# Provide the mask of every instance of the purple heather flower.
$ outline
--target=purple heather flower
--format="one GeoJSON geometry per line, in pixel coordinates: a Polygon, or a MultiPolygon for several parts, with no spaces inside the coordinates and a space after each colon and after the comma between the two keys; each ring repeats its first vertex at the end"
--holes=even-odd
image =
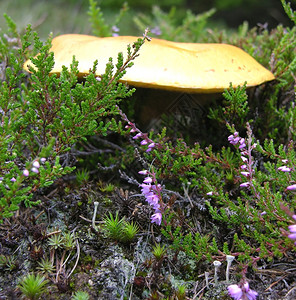
{"type": "Polygon", "coordinates": [[[114,25],[113,27],[112,25],[112,33],[113,31],[112,36],[115,37],[120,35],[118,33],[120,30],[118,27],[114,25]]]}
{"type": "Polygon", "coordinates": [[[292,169],[286,166],[282,166],[277,169],[283,172],[290,172],[291,170],[292,169]]]}
{"type": "Polygon", "coordinates": [[[23,169],[23,175],[27,177],[29,176],[29,172],[26,168],[24,171],[23,169]]]}
{"type": "Polygon", "coordinates": [[[244,138],[241,138],[239,142],[240,144],[239,149],[242,149],[246,147],[245,140],[244,138]]]}
{"type": "Polygon", "coordinates": [[[146,177],[143,181],[143,182],[149,184],[153,182],[151,181],[153,181],[151,177],[146,177]]]}
{"type": "Polygon", "coordinates": [[[142,133],[140,133],[136,134],[133,138],[133,139],[137,139],[141,137],[142,135],[142,133]]]}
{"type": "Polygon", "coordinates": [[[141,190],[144,195],[145,196],[149,194],[151,189],[151,184],[144,184],[144,183],[140,185],[142,188],[141,190]]]}
{"type": "Polygon", "coordinates": [[[148,171],[147,170],[144,170],[137,172],[142,175],[147,175],[148,171]]]}
{"type": "Polygon", "coordinates": [[[243,162],[247,162],[248,160],[246,157],[242,156],[241,157],[241,158],[243,162]]]}
{"type": "Polygon", "coordinates": [[[150,30],[151,33],[159,36],[159,35],[163,34],[162,33],[160,29],[159,26],[156,26],[150,30]]]}
{"type": "Polygon", "coordinates": [[[158,204],[159,198],[159,196],[155,194],[152,193],[151,195],[147,196],[147,198],[146,199],[148,203],[152,206],[153,206],[154,209],[158,209],[159,207],[159,202],[158,204]]]}
{"type": "Polygon", "coordinates": [[[285,189],[293,191],[296,190],[296,184],[294,184],[289,186],[285,189]]]}
{"type": "Polygon", "coordinates": [[[154,224],[160,225],[161,223],[162,218],[162,214],[159,212],[157,212],[151,216],[151,223],[156,223],[154,224]]]}
{"type": "Polygon", "coordinates": [[[147,140],[142,140],[140,144],[143,145],[144,145],[148,144],[147,140]]]}
{"type": "Polygon", "coordinates": [[[289,238],[293,240],[296,240],[296,224],[294,225],[292,225],[288,226],[289,230],[290,230],[291,234],[288,235],[289,238]]]}
{"type": "Polygon", "coordinates": [[[242,165],[240,168],[244,170],[247,169],[247,165],[242,165]]]}
{"type": "Polygon", "coordinates": [[[249,182],[245,182],[241,184],[240,183],[240,187],[249,187],[250,185],[250,183],[249,182]]]}
{"type": "Polygon", "coordinates": [[[232,135],[228,136],[228,140],[230,144],[236,145],[240,140],[240,137],[238,137],[238,132],[236,132],[232,135]]]}
{"type": "Polygon", "coordinates": [[[228,292],[230,296],[236,300],[240,300],[242,296],[242,294],[243,294],[241,289],[238,285],[234,284],[236,285],[232,285],[228,286],[228,292]]]}
{"type": "Polygon", "coordinates": [[[15,177],[12,177],[10,181],[13,182],[17,181],[16,180],[15,177]]]}
{"type": "Polygon", "coordinates": [[[250,176],[250,172],[241,172],[242,175],[246,177],[249,177],[250,176]]]}
{"type": "Polygon", "coordinates": [[[35,160],[32,165],[34,165],[32,166],[38,169],[40,168],[40,164],[39,161],[35,160]]]}
{"type": "Polygon", "coordinates": [[[207,193],[208,196],[212,196],[213,194],[213,192],[211,191],[207,193]]]}
{"type": "Polygon", "coordinates": [[[288,161],[288,159],[283,159],[282,162],[286,164],[288,161]]]}
{"type": "Polygon", "coordinates": [[[46,160],[46,158],[40,158],[41,163],[44,163],[46,160]]]}
{"type": "Polygon", "coordinates": [[[250,289],[249,287],[249,283],[247,282],[245,283],[244,283],[242,287],[240,287],[237,285],[232,285],[228,286],[228,292],[230,296],[236,300],[240,300],[244,299],[255,300],[258,295],[259,294],[255,291],[250,289]]]}
{"type": "Polygon", "coordinates": [[[39,173],[39,171],[36,167],[32,167],[34,168],[31,168],[31,171],[37,174],[39,173]]]}

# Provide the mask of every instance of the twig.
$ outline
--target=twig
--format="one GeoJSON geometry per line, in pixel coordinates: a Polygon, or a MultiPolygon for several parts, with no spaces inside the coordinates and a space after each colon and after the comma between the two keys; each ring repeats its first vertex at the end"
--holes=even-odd
{"type": "Polygon", "coordinates": [[[80,248],[79,244],[78,239],[76,239],[77,255],[76,261],[73,268],[72,269],[68,276],[69,277],[70,277],[72,273],[73,273],[77,266],[80,256],[80,248]]]}

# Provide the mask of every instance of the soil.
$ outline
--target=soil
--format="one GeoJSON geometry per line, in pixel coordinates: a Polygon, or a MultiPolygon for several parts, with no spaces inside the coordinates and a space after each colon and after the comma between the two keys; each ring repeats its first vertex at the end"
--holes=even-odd
{"type": "MultiPolygon", "coordinates": [[[[218,270],[219,281],[215,286],[213,268],[207,261],[197,264],[181,251],[172,251],[160,231],[160,227],[150,223],[151,210],[145,203],[135,186],[124,183],[110,192],[102,191],[102,182],[94,178],[89,182],[80,186],[75,183],[61,180],[48,190],[44,190],[38,197],[42,204],[32,208],[21,207],[14,217],[5,220],[0,227],[1,257],[10,258],[10,262],[1,263],[0,292],[0,299],[20,299],[22,295],[17,285],[26,274],[41,272],[39,263],[44,259],[52,257],[53,247],[48,244],[51,236],[68,232],[75,234],[75,246],[66,252],[67,259],[57,276],[57,270],[62,259],[63,249],[55,249],[54,262],[56,270],[43,274],[48,280],[47,288],[40,299],[71,299],[75,291],[86,291],[91,299],[231,299],[227,294],[227,287],[230,283],[225,283],[225,262],[218,270]],[[126,244],[109,238],[102,229],[104,216],[110,212],[114,215],[117,210],[120,216],[137,223],[140,229],[135,238],[126,244]],[[152,254],[152,250],[156,243],[166,246],[165,255],[158,261],[152,254]],[[95,200],[99,202],[95,228],[91,225],[95,200]],[[177,291],[180,286],[186,284],[186,298],[178,297],[177,291]],[[205,271],[209,272],[209,282],[207,287],[205,277],[205,271]]],[[[296,299],[296,287],[294,277],[295,263],[284,258],[280,261],[264,262],[259,270],[248,272],[250,287],[259,293],[258,299],[296,299]]],[[[236,284],[234,275],[236,267],[231,268],[231,282],[236,284]]],[[[196,208],[196,216],[200,208],[196,208]]]]}

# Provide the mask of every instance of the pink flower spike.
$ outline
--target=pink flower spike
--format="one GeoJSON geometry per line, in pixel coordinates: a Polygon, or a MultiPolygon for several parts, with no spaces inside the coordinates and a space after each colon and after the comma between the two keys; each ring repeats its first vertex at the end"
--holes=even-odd
{"type": "Polygon", "coordinates": [[[291,170],[292,169],[286,166],[282,166],[277,169],[283,172],[290,172],[291,170]]]}
{"type": "Polygon", "coordinates": [[[29,176],[29,172],[26,168],[24,171],[23,169],[23,175],[27,177],[29,176]]]}
{"type": "Polygon", "coordinates": [[[149,143],[145,140],[142,140],[140,144],[143,145],[145,145],[149,143]]]}
{"type": "Polygon", "coordinates": [[[296,184],[295,184],[288,186],[286,189],[291,191],[296,190],[296,184]]]}
{"type": "Polygon", "coordinates": [[[155,147],[155,143],[153,142],[149,144],[148,147],[148,148],[152,148],[155,147]]]}
{"type": "Polygon", "coordinates": [[[242,156],[241,157],[241,158],[243,162],[247,162],[248,160],[246,157],[242,156]]]}
{"type": "Polygon", "coordinates": [[[245,182],[241,184],[240,183],[240,187],[249,187],[250,185],[250,183],[249,182],[245,182]]]}
{"type": "Polygon", "coordinates": [[[247,167],[246,165],[242,165],[240,168],[244,170],[248,168],[247,167]]]}

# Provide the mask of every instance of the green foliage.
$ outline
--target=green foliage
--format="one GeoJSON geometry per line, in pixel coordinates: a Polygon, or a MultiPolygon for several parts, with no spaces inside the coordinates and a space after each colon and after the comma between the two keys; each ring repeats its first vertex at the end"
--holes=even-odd
{"type": "Polygon", "coordinates": [[[54,234],[50,237],[49,237],[48,241],[48,245],[52,248],[54,249],[58,249],[63,247],[63,238],[61,234],[54,234]]]}
{"type": "Polygon", "coordinates": [[[38,264],[37,270],[42,273],[45,274],[49,275],[53,273],[55,271],[55,267],[53,266],[53,262],[48,259],[42,259],[38,264]]]}
{"type": "Polygon", "coordinates": [[[6,271],[14,271],[12,270],[16,269],[16,260],[14,256],[9,256],[1,254],[0,257],[0,269],[2,269],[6,271]]]}
{"type": "Polygon", "coordinates": [[[164,39],[169,40],[184,42],[198,42],[202,37],[205,33],[205,28],[208,20],[215,12],[215,8],[203,13],[195,15],[189,9],[185,16],[181,25],[176,25],[176,15],[177,9],[173,6],[168,13],[163,11],[157,6],[153,6],[152,11],[152,17],[150,17],[146,14],[139,14],[133,18],[136,25],[140,31],[144,31],[148,23],[150,29],[157,29],[159,37],[164,39]]]}
{"type": "Polygon", "coordinates": [[[293,21],[296,26],[296,12],[292,10],[291,5],[291,4],[286,2],[285,0],[281,0],[281,2],[286,13],[291,20],[292,21],[293,21]]]}
{"type": "Polygon", "coordinates": [[[124,222],[124,225],[122,231],[123,231],[123,235],[121,239],[124,242],[130,242],[134,239],[136,235],[139,231],[139,229],[138,225],[132,222],[124,222]]]}
{"type": "Polygon", "coordinates": [[[120,123],[116,121],[117,105],[122,99],[131,96],[134,90],[129,90],[127,86],[118,82],[128,68],[132,66],[132,61],[138,54],[139,50],[145,39],[140,39],[132,46],[127,47],[128,56],[126,60],[123,59],[123,53],[119,53],[115,67],[111,58],[106,66],[106,73],[101,75],[100,80],[95,76],[96,67],[98,62],[94,62],[93,68],[83,83],[78,83],[77,76],[77,67],[78,63],[74,58],[69,70],[64,67],[59,77],[50,74],[54,64],[53,53],[49,52],[51,45],[50,37],[44,44],[32,30],[29,25],[24,35],[19,35],[13,21],[6,16],[11,37],[2,35],[0,41],[0,62],[5,65],[0,74],[0,99],[1,117],[0,142],[1,146],[0,155],[0,222],[6,217],[11,217],[23,201],[27,207],[41,203],[35,200],[31,191],[50,186],[57,179],[74,170],[75,155],[72,150],[74,146],[87,141],[87,137],[95,135],[106,136],[109,132],[118,130],[120,123]],[[35,68],[30,68],[31,74],[28,78],[22,69],[25,61],[30,55],[40,53],[35,57],[30,58],[35,68]],[[39,169],[31,172],[35,160],[41,163],[39,169]],[[23,170],[29,170],[29,176],[23,174],[23,170]],[[33,45],[34,51],[28,51],[33,45]]]}
{"type": "Polygon", "coordinates": [[[74,234],[72,233],[67,232],[63,232],[61,235],[60,233],[54,234],[48,238],[48,245],[53,249],[57,250],[62,248],[66,250],[70,250],[74,248],[75,246],[75,240],[76,238],[74,234]]]}
{"type": "Polygon", "coordinates": [[[117,211],[114,219],[113,215],[109,212],[109,216],[105,216],[104,221],[103,219],[104,224],[103,228],[106,235],[114,240],[118,241],[121,239],[122,235],[122,231],[123,227],[124,219],[119,219],[118,213],[117,211]]]}
{"type": "Polygon", "coordinates": [[[185,300],[186,298],[186,285],[182,284],[184,285],[180,285],[177,287],[176,294],[176,299],[181,300],[185,300]]]}
{"type": "Polygon", "coordinates": [[[119,24],[121,20],[129,9],[128,4],[127,2],[124,2],[121,9],[119,13],[116,17],[112,27],[106,23],[103,13],[101,9],[97,4],[97,0],[89,0],[89,9],[88,13],[89,17],[89,21],[92,26],[92,33],[97,36],[101,37],[105,37],[112,36],[112,34],[114,30],[119,24]]]}
{"type": "Polygon", "coordinates": [[[35,275],[36,274],[29,274],[22,278],[18,286],[24,296],[31,300],[36,300],[40,298],[40,296],[46,292],[46,284],[48,283],[48,279],[47,281],[44,276],[40,276],[39,274],[35,275]]]}
{"type": "Polygon", "coordinates": [[[156,259],[157,260],[162,260],[166,253],[166,249],[165,245],[161,246],[160,244],[156,244],[154,247],[153,246],[152,253],[156,259]]]}
{"type": "Polygon", "coordinates": [[[113,216],[109,211],[109,216],[105,216],[104,220],[102,221],[104,222],[103,229],[107,237],[108,237],[116,241],[125,242],[130,242],[134,239],[136,234],[138,233],[139,229],[138,225],[132,222],[127,221],[123,218],[119,219],[118,212],[116,212],[115,219],[113,216]]]}
{"type": "Polygon", "coordinates": [[[85,185],[89,180],[89,171],[88,171],[84,169],[80,169],[82,170],[77,170],[76,175],[76,180],[79,186],[85,185]]]}
{"type": "Polygon", "coordinates": [[[211,119],[216,120],[223,124],[229,123],[230,124],[236,124],[237,127],[241,127],[245,124],[247,115],[249,114],[248,97],[246,91],[246,83],[241,88],[240,86],[235,89],[233,88],[231,82],[229,88],[229,89],[224,91],[223,96],[225,100],[224,101],[223,106],[219,106],[218,108],[214,109],[210,108],[208,117],[211,119]]]}
{"type": "Polygon", "coordinates": [[[77,291],[72,297],[71,299],[74,300],[88,300],[89,298],[89,296],[87,292],[81,291],[77,291]]]}

